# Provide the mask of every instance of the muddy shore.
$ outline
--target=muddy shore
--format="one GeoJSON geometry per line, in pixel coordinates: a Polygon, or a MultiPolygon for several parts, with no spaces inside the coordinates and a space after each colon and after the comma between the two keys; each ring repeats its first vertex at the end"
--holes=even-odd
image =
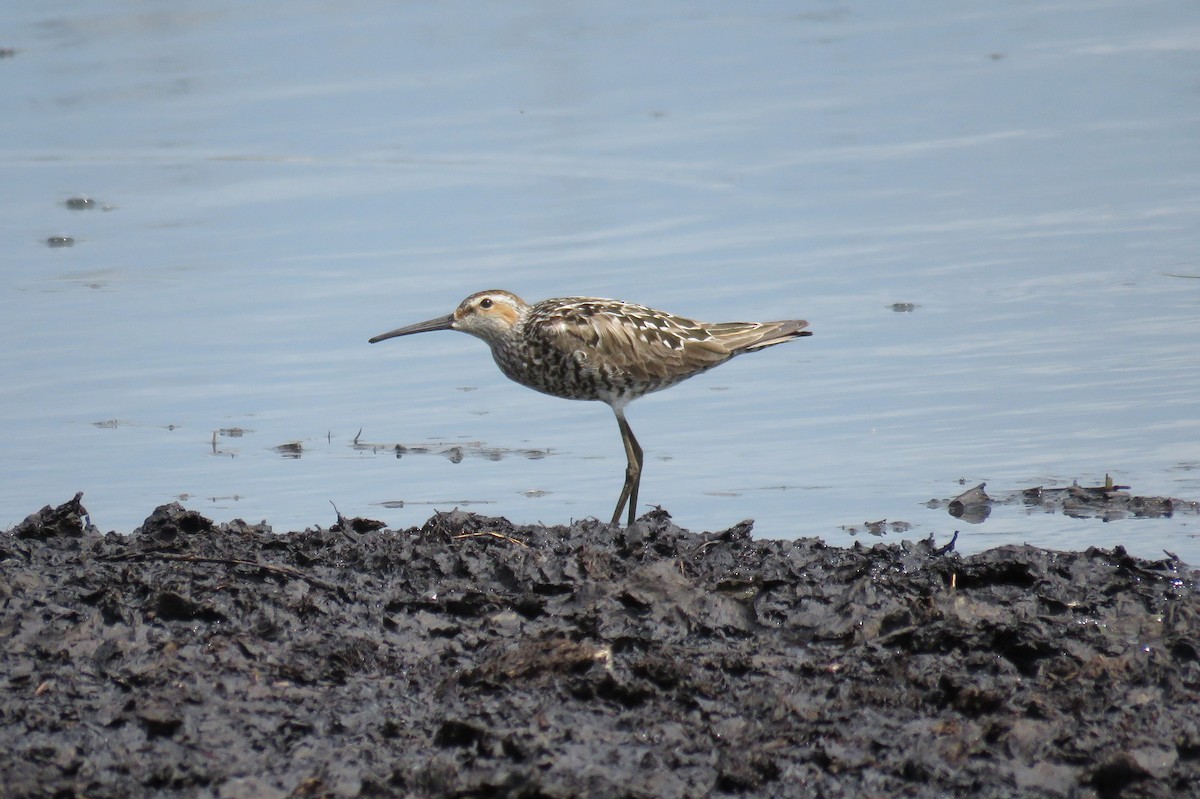
{"type": "Polygon", "coordinates": [[[717,533],[688,533],[656,510],[624,530],[591,520],[561,527],[515,527],[505,520],[456,512],[433,515],[422,527],[393,532],[361,520],[286,534],[239,522],[218,525],[177,505],[160,506],[132,535],[100,534],[78,498],[43,510],[0,536],[0,778],[6,797],[301,797],[468,796],[1181,797],[1200,791],[1200,602],[1195,571],[1169,557],[1153,562],[1130,557],[1120,549],[1064,553],[1016,545],[961,557],[945,541],[834,548],[813,539],[755,540],[748,523],[717,533]]]}

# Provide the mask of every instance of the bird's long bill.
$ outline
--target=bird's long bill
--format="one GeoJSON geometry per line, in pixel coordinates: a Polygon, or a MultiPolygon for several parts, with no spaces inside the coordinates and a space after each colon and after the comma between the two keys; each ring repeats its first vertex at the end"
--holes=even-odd
{"type": "Polygon", "coordinates": [[[453,313],[448,315],[393,330],[370,338],[368,343],[375,343],[395,337],[430,331],[451,329],[454,319],[453,313]]]}

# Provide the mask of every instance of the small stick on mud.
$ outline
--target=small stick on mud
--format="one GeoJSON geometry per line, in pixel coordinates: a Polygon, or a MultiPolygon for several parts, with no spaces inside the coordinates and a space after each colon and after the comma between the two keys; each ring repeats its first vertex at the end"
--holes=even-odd
{"type": "Polygon", "coordinates": [[[472,533],[465,533],[452,536],[452,540],[487,536],[503,540],[527,548],[528,544],[520,540],[507,535],[492,531],[481,531],[472,533]]]}
{"type": "Polygon", "coordinates": [[[333,501],[329,501],[335,512],[337,519],[334,527],[338,529],[343,535],[353,543],[359,543],[359,538],[349,531],[352,526],[351,521],[345,518],[340,512],[333,501]]]}

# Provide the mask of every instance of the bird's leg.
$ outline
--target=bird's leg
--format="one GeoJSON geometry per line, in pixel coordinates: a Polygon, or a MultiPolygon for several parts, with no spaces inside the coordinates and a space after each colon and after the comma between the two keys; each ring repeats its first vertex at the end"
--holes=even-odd
{"type": "Polygon", "coordinates": [[[611,524],[615,525],[619,524],[621,513],[627,502],[629,503],[628,524],[632,524],[635,518],[643,459],[643,452],[625,418],[622,410],[614,408],[627,456],[627,465],[625,482],[616,507],[611,524]]]}

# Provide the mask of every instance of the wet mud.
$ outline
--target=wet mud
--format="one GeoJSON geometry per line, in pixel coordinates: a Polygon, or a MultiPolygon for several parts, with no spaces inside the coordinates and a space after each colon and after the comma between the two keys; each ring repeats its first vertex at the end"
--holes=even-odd
{"type": "Polygon", "coordinates": [[[962,557],[946,541],[835,548],[814,540],[755,540],[749,522],[715,534],[688,533],[656,509],[626,529],[586,520],[567,527],[524,527],[460,511],[433,515],[422,527],[393,532],[362,518],[286,535],[243,522],[217,524],[176,504],[158,507],[133,534],[100,534],[78,498],[44,509],[0,536],[0,780],[7,797],[286,797],[482,796],[1193,797],[1200,782],[1200,606],[1195,572],[1173,558],[1140,561],[1119,549],[1065,553],[1015,545],[962,557]]]}

